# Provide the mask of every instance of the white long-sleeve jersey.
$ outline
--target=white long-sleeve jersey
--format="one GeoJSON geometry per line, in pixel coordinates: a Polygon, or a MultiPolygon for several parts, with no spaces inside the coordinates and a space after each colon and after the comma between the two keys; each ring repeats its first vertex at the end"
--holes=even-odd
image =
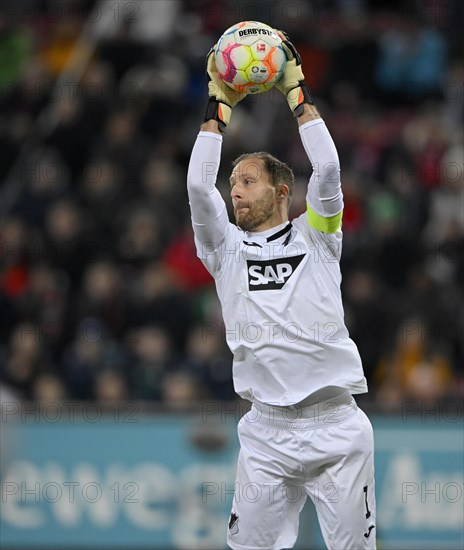
{"type": "Polygon", "coordinates": [[[300,133],[303,145],[313,167],[307,194],[307,211],[291,221],[263,232],[245,232],[229,221],[225,202],[215,185],[220,162],[222,136],[209,132],[200,132],[193,149],[188,172],[188,191],[198,256],[214,278],[223,313],[227,342],[233,354],[233,378],[236,392],[245,399],[276,405],[291,405],[301,401],[316,391],[333,386],[347,389],[354,394],[368,391],[358,351],[346,328],[340,289],[341,277],[339,265],[342,241],[341,220],[343,206],[338,155],[331,137],[321,118],[300,126],[300,133]]]}

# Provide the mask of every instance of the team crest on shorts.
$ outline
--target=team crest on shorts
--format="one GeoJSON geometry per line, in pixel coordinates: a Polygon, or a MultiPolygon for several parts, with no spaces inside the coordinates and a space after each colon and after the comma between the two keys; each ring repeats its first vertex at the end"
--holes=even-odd
{"type": "Polygon", "coordinates": [[[231,535],[237,534],[239,532],[238,519],[239,519],[238,515],[233,512],[232,512],[230,517],[229,524],[229,530],[231,535]]]}

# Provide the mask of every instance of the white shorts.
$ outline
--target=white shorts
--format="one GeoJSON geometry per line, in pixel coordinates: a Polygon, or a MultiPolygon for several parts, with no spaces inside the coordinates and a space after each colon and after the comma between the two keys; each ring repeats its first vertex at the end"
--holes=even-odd
{"type": "Polygon", "coordinates": [[[256,404],[239,422],[238,431],[241,448],[238,461],[236,484],[227,540],[231,549],[239,550],[292,548],[298,536],[299,515],[308,495],[314,503],[325,543],[329,550],[376,549],[373,449],[373,433],[371,424],[349,393],[345,392],[340,396],[303,409],[256,404]]]}

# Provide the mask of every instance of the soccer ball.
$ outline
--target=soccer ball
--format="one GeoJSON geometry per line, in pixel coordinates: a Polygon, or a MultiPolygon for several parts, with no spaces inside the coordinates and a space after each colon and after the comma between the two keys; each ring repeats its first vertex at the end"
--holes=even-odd
{"type": "Polygon", "coordinates": [[[287,59],[282,45],[282,41],[274,29],[267,25],[256,21],[245,21],[236,24],[225,31],[218,42],[215,53],[215,61],[220,78],[230,87],[239,93],[255,94],[267,91],[279,80],[283,73],[287,59]]]}

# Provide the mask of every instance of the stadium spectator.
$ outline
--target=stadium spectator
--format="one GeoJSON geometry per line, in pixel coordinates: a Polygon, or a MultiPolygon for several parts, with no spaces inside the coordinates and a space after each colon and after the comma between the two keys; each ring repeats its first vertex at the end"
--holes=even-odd
{"type": "MultiPolygon", "coordinates": [[[[309,68],[314,58],[319,65],[307,77],[338,146],[345,194],[343,270],[346,320],[360,349],[372,392],[377,406],[397,406],[401,399],[444,399],[463,395],[464,341],[461,324],[464,299],[463,136],[462,57],[459,24],[464,4],[408,3],[407,10],[368,3],[293,3],[300,16],[289,20],[278,1],[270,14],[259,3],[167,1],[130,3],[135,9],[112,26],[102,17],[85,43],[97,46],[82,74],[57,87],[57,81],[94,2],[77,0],[65,5],[71,11],[70,26],[56,16],[56,2],[30,0],[34,17],[24,17],[20,2],[10,2],[0,32],[0,172],[0,383],[23,399],[140,399],[166,404],[171,400],[181,406],[201,397],[227,399],[234,395],[210,277],[195,255],[184,185],[191,143],[204,107],[204,56],[209,47],[240,14],[259,19],[267,15],[270,23],[291,33],[309,68]],[[427,349],[414,362],[397,337],[413,318],[424,325],[427,349]],[[204,341],[202,334],[211,325],[219,328],[204,341]]],[[[301,211],[306,183],[307,160],[278,104],[281,99],[274,91],[247,98],[236,109],[228,134],[218,186],[228,185],[224,178],[230,161],[243,151],[259,147],[291,162],[296,174],[293,209],[301,211]],[[246,121],[263,121],[259,127],[246,121]]]]}

